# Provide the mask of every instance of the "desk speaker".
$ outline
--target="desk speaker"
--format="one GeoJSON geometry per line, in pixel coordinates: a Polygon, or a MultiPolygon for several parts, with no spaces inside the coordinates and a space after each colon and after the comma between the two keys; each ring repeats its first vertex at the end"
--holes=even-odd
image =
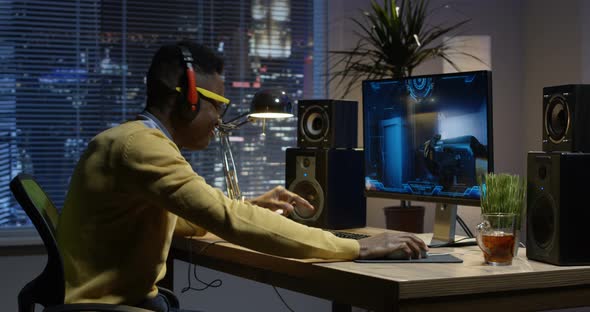
{"type": "Polygon", "coordinates": [[[293,220],[306,225],[328,229],[340,229],[362,227],[366,226],[366,200],[364,194],[364,185],[363,154],[362,150],[346,149],[315,149],[289,148],[286,152],[286,188],[308,200],[316,208],[313,212],[295,207],[294,211],[291,215],[293,220]]]}
{"type": "Polygon", "coordinates": [[[323,100],[298,100],[298,147],[327,148],[357,148],[357,123],[358,103],[354,101],[322,99],[323,100]]]}
{"type": "Polygon", "coordinates": [[[590,85],[564,85],[560,86],[548,87],[543,88],[543,151],[590,152],[590,85]]]}
{"type": "Polygon", "coordinates": [[[526,254],[528,258],[557,265],[575,265],[590,264],[590,249],[583,243],[588,233],[588,222],[590,222],[590,210],[587,206],[588,196],[588,180],[590,176],[590,154],[557,152],[548,153],[540,152],[529,152],[527,159],[527,238],[526,254]]]}

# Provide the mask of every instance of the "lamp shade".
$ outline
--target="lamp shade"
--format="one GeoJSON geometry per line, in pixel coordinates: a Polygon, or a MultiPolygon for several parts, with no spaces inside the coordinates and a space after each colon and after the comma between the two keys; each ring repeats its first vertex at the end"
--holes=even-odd
{"type": "Polygon", "coordinates": [[[249,117],[258,118],[284,118],[293,116],[292,108],[293,108],[292,102],[284,91],[274,90],[261,90],[254,95],[251,104],[249,117]]]}

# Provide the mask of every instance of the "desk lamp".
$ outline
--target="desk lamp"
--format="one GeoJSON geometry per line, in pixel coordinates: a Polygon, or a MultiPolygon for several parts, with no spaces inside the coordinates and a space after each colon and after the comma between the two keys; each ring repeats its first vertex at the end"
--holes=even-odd
{"type": "Polygon", "coordinates": [[[264,122],[268,118],[285,118],[293,116],[292,109],[292,102],[284,91],[270,90],[261,90],[255,94],[251,102],[249,111],[234,118],[228,121],[222,121],[218,128],[217,134],[220,138],[223,167],[226,183],[228,197],[232,199],[242,199],[241,191],[239,187],[236,166],[234,161],[229,138],[232,131],[237,129],[247,123],[260,119],[264,122]]]}

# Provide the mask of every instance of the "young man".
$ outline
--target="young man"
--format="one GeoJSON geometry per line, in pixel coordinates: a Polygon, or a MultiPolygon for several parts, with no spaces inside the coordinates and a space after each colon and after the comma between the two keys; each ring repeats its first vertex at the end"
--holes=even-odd
{"type": "Polygon", "coordinates": [[[214,134],[223,106],[229,102],[223,97],[224,85],[221,75],[223,67],[222,61],[207,48],[187,41],[161,47],[154,57],[147,76],[147,109],[134,121],[127,122],[98,134],[90,143],[75,169],[59,223],[57,234],[65,266],[66,282],[66,302],[98,302],[123,304],[154,308],[160,299],[155,284],[165,276],[166,260],[173,234],[186,235],[201,235],[209,231],[230,242],[263,252],[294,258],[333,258],[348,259],[381,257],[399,250],[417,257],[422,249],[427,249],[423,241],[410,234],[393,235],[385,234],[357,241],[338,238],[328,232],[299,224],[273,211],[279,209],[289,212],[293,210],[293,205],[314,209],[305,199],[279,186],[258,198],[244,201],[231,200],[219,190],[210,186],[195,172],[180,153],[180,148],[198,150],[206,148],[214,134]],[[192,78],[193,68],[197,78],[192,78]]]}

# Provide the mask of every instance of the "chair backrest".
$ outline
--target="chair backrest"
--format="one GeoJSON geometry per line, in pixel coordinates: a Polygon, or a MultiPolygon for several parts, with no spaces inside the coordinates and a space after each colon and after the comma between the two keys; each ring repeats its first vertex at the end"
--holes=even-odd
{"type": "MultiPolygon", "coordinates": [[[[98,304],[64,304],[65,294],[65,281],[62,256],[59,251],[56,238],[56,229],[59,218],[59,214],[55,206],[41,187],[31,175],[21,173],[10,181],[10,188],[13,194],[36,228],[44,243],[48,254],[47,263],[41,274],[22,288],[18,296],[19,312],[35,312],[35,304],[40,304],[52,311],[106,311],[129,312],[144,312],[148,310],[124,305],[98,304]]],[[[160,293],[166,297],[171,307],[179,309],[179,302],[174,293],[169,290],[158,287],[160,293]]]]}
{"type": "Polygon", "coordinates": [[[56,228],[58,220],[58,211],[48,196],[31,175],[21,173],[12,179],[10,183],[10,188],[14,196],[23,209],[31,220],[42,239],[48,253],[47,263],[42,273],[24,287],[20,292],[18,298],[19,312],[33,312],[35,304],[40,304],[45,307],[54,305],[63,304],[65,295],[65,285],[63,263],[57,244],[56,235],[56,228]]]}

